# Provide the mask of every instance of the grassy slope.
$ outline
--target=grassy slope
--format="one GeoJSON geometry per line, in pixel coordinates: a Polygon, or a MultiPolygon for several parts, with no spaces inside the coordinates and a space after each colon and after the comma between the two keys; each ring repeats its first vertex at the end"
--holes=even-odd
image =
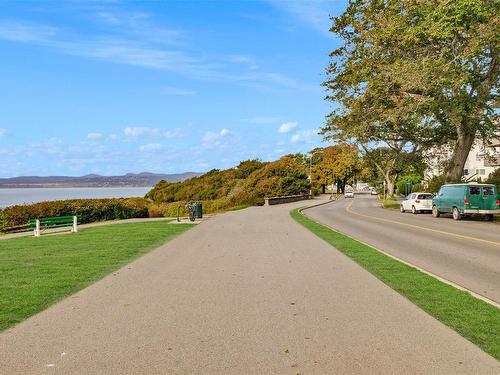
{"type": "Polygon", "coordinates": [[[290,213],[294,219],[340,251],[351,258],[375,276],[428,313],[466,338],[497,359],[500,359],[500,309],[474,297],[468,293],[457,289],[379,252],[373,248],[337,232],[302,215],[297,209],[290,213]]]}
{"type": "Polygon", "coordinates": [[[111,225],[101,227],[84,229],[75,234],[48,236],[38,238],[28,237],[0,241],[0,331],[9,327],[46,308],[61,299],[85,287],[141,255],[159,246],[166,241],[185,231],[193,225],[187,224],[178,224],[172,225],[165,221],[111,225]]]}

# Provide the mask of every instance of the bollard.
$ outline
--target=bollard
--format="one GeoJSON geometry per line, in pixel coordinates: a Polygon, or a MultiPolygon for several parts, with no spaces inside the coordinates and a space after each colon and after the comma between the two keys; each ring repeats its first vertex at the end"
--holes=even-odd
{"type": "Polygon", "coordinates": [[[40,220],[38,219],[36,219],[36,223],[35,227],[34,234],[35,237],[39,237],[40,235],[40,220]]]}
{"type": "Polygon", "coordinates": [[[73,233],[77,233],[78,232],[77,225],[77,216],[73,216],[73,226],[72,231],[73,233]]]}

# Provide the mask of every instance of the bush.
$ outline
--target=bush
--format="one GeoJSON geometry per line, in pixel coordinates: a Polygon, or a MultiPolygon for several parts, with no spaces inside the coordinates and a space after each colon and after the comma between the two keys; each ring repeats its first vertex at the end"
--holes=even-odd
{"type": "Polygon", "coordinates": [[[402,195],[403,196],[412,191],[418,191],[416,187],[417,185],[421,185],[419,187],[420,190],[422,186],[420,183],[422,179],[423,178],[419,175],[413,174],[412,175],[408,175],[402,176],[397,180],[396,186],[398,194],[402,195]],[[411,182],[412,186],[410,192],[410,188],[406,186],[408,182],[411,182]]]}
{"type": "Polygon", "coordinates": [[[18,205],[8,207],[0,211],[0,229],[23,225],[27,224],[30,219],[48,217],[72,216],[74,215],[79,216],[81,224],[100,221],[120,219],[139,218],[144,218],[148,217],[148,204],[146,200],[142,198],[123,198],[121,199],[83,199],[52,201],[43,202],[27,205],[18,205]]]}
{"type": "Polygon", "coordinates": [[[166,216],[176,216],[178,205],[184,206],[187,201],[201,201],[206,208],[205,212],[215,212],[241,205],[263,205],[265,197],[308,193],[310,185],[304,165],[297,162],[293,156],[286,156],[274,162],[265,163],[255,160],[249,160],[242,162],[235,168],[224,170],[212,170],[204,175],[181,182],[176,183],[160,182],[146,195],[159,206],[158,210],[166,216]]]}
{"type": "MultiPolygon", "coordinates": [[[[180,201],[176,202],[156,203],[150,206],[150,217],[177,217],[178,213],[182,217],[189,216],[186,207],[188,201],[180,201]],[[152,212],[159,216],[151,216],[151,212],[152,212]]],[[[227,198],[220,198],[222,199],[201,201],[203,208],[203,214],[210,214],[219,212],[227,210],[232,208],[236,205],[233,200],[227,198]]]]}
{"type": "Polygon", "coordinates": [[[488,183],[494,184],[497,186],[497,190],[500,195],[500,168],[498,168],[493,172],[491,173],[486,181],[488,183]]]}
{"type": "Polygon", "coordinates": [[[439,190],[441,186],[445,184],[445,175],[442,175],[438,176],[434,176],[430,179],[428,183],[428,187],[427,191],[431,193],[437,193],[439,190]]]}
{"type": "Polygon", "coordinates": [[[418,183],[414,185],[413,184],[412,191],[413,192],[420,192],[425,191],[423,184],[419,183],[418,183]]]}
{"type": "Polygon", "coordinates": [[[397,200],[390,198],[387,199],[382,201],[382,204],[384,208],[397,209],[399,209],[400,205],[400,204],[397,200]]]}

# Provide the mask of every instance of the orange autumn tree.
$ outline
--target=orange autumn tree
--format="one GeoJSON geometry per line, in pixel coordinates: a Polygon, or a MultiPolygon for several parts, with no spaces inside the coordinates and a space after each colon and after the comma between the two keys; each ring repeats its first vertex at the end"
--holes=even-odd
{"type": "Polygon", "coordinates": [[[320,184],[325,185],[335,183],[337,186],[337,192],[343,193],[347,184],[355,182],[357,174],[362,170],[362,164],[359,155],[358,149],[353,145],[345,143],[340,143],[335,145],[324,148],[321,153],[322,155],[321,161],[316,164],[313,173],[313,181],[320,184]]]}

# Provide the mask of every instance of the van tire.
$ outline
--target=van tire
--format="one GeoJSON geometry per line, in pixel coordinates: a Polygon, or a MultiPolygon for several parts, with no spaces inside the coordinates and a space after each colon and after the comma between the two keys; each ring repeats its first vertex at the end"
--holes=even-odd
{"type": "Polygon", "coordinates": [[[400,206],[400,211],[401,213],[405,213],[405,210],[402,204],[400,206]]]}
{"type": "Polygon", "coordinates": [[[433,206],[432,209],[432,216],[436,218],[439,218],[440,216],[440,212],[436,206],[433,206]]]}
{"type": "Polygon", "coordinates": [[[486,222],[487,221],[493,221],[494,219],[494,215],[492,214],[489,214],[485,215],[486,222]]]}
{"type": "Polygon", "coordinates": [[[457,207],[454,207],[452,212],[453,218],[453,219],[457,221],[460,220],[461,220],[462,216],[460,212],[457,207]]]}
{"type": "Polygon", "coordinates": [[[413,215],[414,214],[418,214],[419,212],[420,211],[416,210],[415,206],[412,206],[412,211],[411,209],[413,215]]]}

